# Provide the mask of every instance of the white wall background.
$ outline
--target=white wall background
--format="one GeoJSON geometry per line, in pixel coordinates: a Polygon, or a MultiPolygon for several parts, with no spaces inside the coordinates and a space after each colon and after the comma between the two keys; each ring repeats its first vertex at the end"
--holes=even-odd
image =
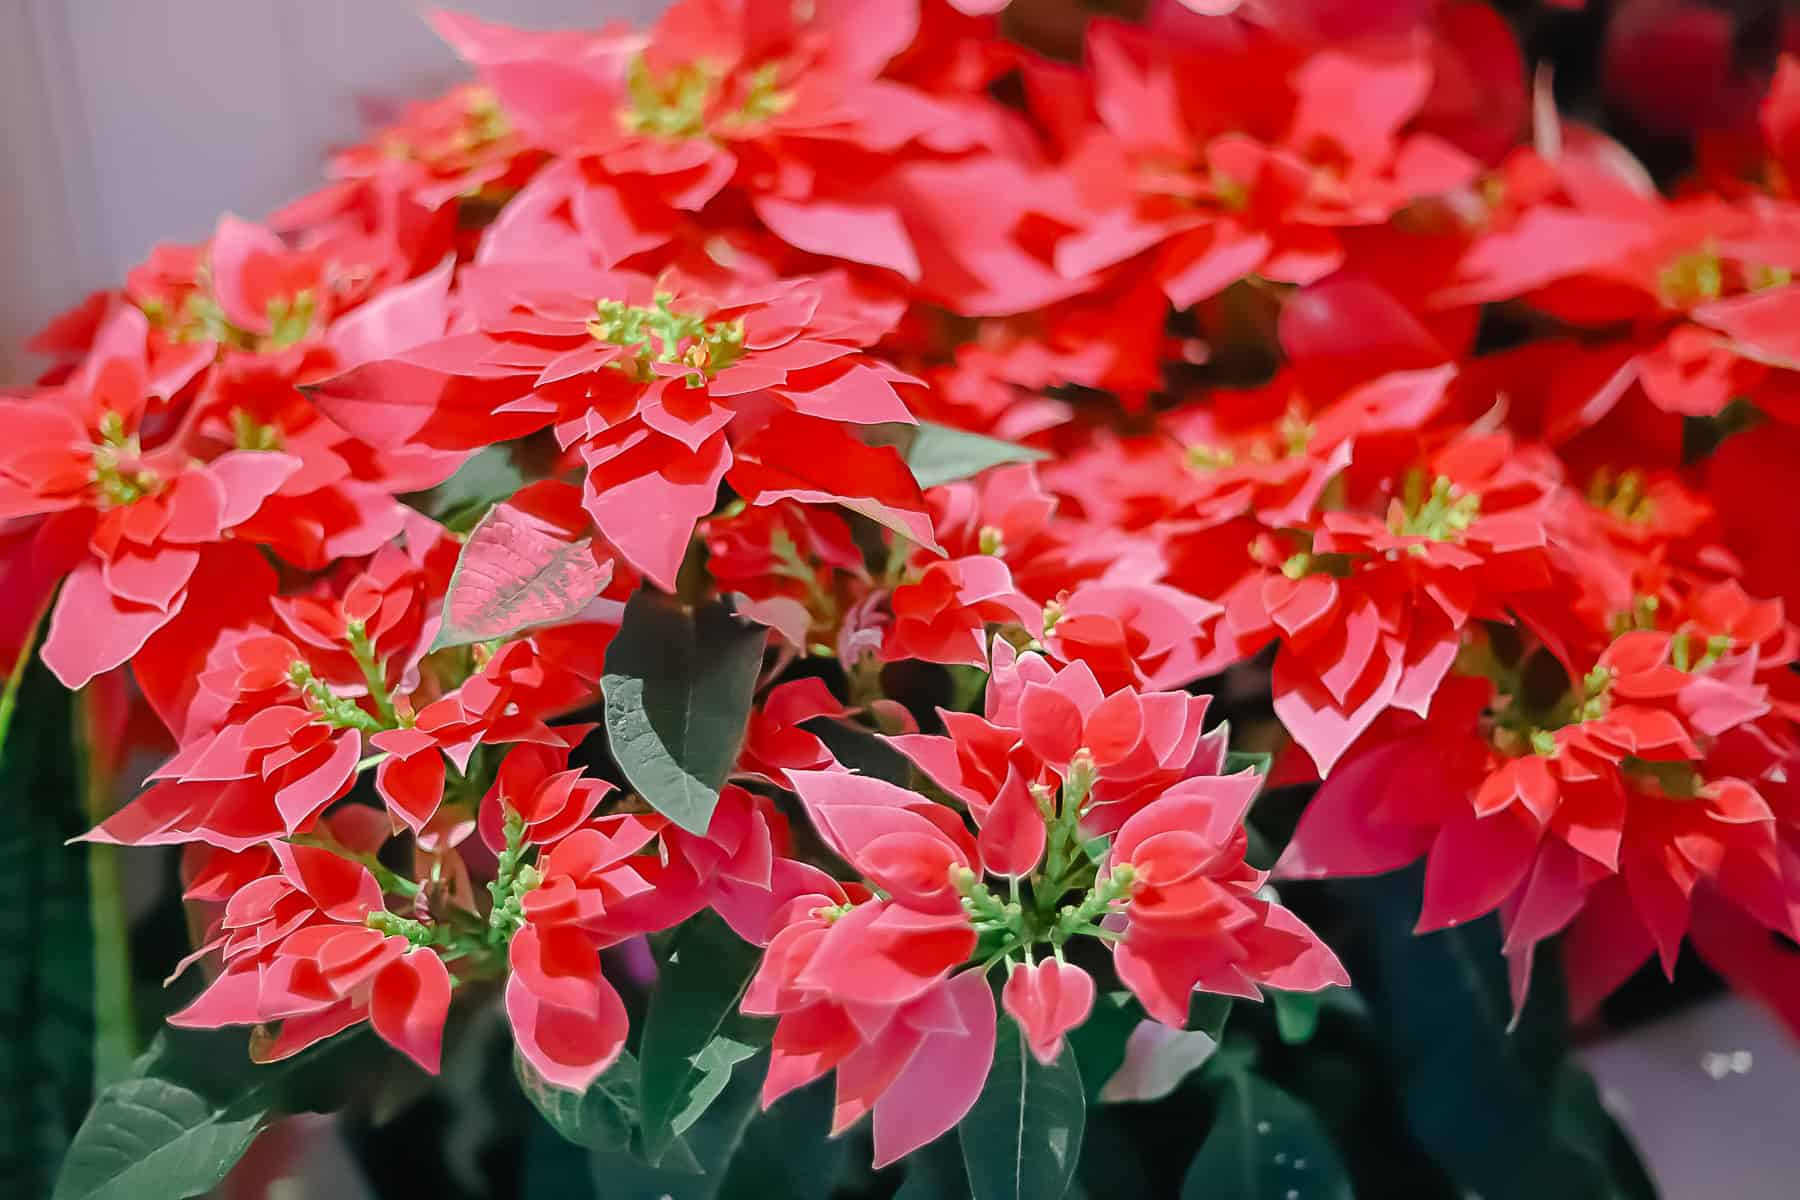
{"type": "Polygon", "coordinates": [[[1599,1085],[1603,1101],[1630,1133],[1665,1200],[1791,1200],[1800,1195],[1800,1137],[1796,1137],[1796,1099],[1800,1097],[1800,1052],[1793,1038],[1762,1011],[1734,997],[1722,997],[1584,1049],[1580,1055],[1599,1085]]]}
{"type": "MultiPolygon", "coordinates": [[[[35,369],[19,346],[45,318],[120,276],[158,240],[201,238],[222,210],[259,217],[315,184],[323,154],[363,130],[358,99],[402,99],[426,95],[461,77],[457,62],[424,22],[421,0],[0,0],[0,385],[27,381],[35,369]]],[[[662,8],[659,0],[442,0],[445,6],[531,27],[593,26],[620,17],[640,19],[662,8]]]]}

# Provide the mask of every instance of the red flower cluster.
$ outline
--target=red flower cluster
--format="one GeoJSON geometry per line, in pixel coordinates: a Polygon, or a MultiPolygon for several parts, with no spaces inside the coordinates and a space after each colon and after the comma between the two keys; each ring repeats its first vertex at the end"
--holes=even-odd
{"type": "Polygon", "coordinates": [[[1047,1063],[1094,1006],[1100,962],[1156,1022],[1182,1026],[1196,990],[1242,997],[1348,983],[1335,957],[1245,862],[1256,773],[1233,772],[1196,680],[1271,691],[1282,779],[1322,780],[1277,875],[1371,874],[1426,858],[1423,929],[1499,913],[1521,990],[1535,950],[1559,933],[1578,1006],[1592,1005],[1654,953],[1670,970],[1685,938],[1750,992],[1800,1012],[1800,962],[1769,955],[1769,933],[1800,939],[1800,583],[1784,486],[1800,454],[1800,212],[1791,193],[1800,67],[1789,62],[1762,113],[1766,142],[1674,199],[1606,137],[1539,111],[1527,145],[1523,62],[1504,23],[1480,3],[1440,0],[1337,23],[1268,3],[1157,3],[1144,28],[1096,21],[1079,67],[1001,41],[990,2],[680,0],[652,30],[533,34],[443,15],[436,23],[479,78],[334,159],[332,184],[258,226],[227,216],[203,246],[167,248],[39,337],[57,363],[33,392],[0,401],[0,549],[9,662],[47,611],[43,660],[70,687],[126,669],[174,747],[142,794],[88,836],[120,844],[181,843],[210,983],[178,1023],[256,1025],[258,1057],[282,1057],[360,1020],[431,1070],[453,988],[499,980],[519,1051],[548,1085],[583,1090],[619,1056],[629,1031],[608,952],[710,909],[764,953],[741,1007],[776,1022],[764,1102],[835,1070],[838,1130],[872,1111],[878,1161],[895,1160],[954,1126],[976,1102],[1006,1018],[1047,1063]],[[632,728],[626,661],[682,652],[631,626],[646,599],[684,621],[749,619],[753,662],[741,669],[691,646],[689,701],[706,707],[672,802],[641,758],[662,727],[632,728]],[[916,791],[846,767],[818,730],[877,728],[924,777],[916,791]],[[966,711],[911,712],[883,689],[896,663],[944,664],[966,711]]]}

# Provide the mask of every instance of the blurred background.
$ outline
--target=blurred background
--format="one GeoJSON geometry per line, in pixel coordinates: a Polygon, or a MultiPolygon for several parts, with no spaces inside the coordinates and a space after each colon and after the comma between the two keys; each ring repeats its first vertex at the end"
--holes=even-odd
{"type": "MultiPolygon", "coordinates": [[[[0,360],[0,386],[29,383],[35,367],[21,344],[48,316],[120,276],[157,240],[202,238],[223,210],[257,218],[312,186],[324,154],[410,98],[432,94],[462,76],[452,56],[421,19],[423,5],[397,0],[0,0],[0,360]]],[[[1700,984],[1680,1006],[1652,982],[1643,983],[1644,1002],[1615,1015],[1620,1029],[1588,1042],[1583,1052],[1609,1106],[1632,1133],[1666,1196],[1788,1200],[1800,1187],[1800,1140],[1792,1137],[1792,1098],[1800,1091],[1800,1052],[1765,1016],[1700,984]]],[[[1780,48],[1793,45],[1800,14],[1779,0],[1577,0],[1513,4],[1529,59],[1549,63],[1564,111],[1606,120],[1663,180],[1681,171],[1688,137],[1699,128],[1743,120],[1780,48]]],[[[305,1180],[243,1180],[239,1195],[359,1197],[372,1194],[326,1120],[295,1121],[281,1133],[295,1160],[308,1163],[305,1180]]],[[[647,20],[662,6],[655,0],[454,0],[459,9],[525,26],[596,25],[608,19],[647,20]]],[[[1066,53],[1077,45],[1083,7],[1074,0],[1021,0],[1010,20],[1037,43],[1066,53]]],[[[1272,3],[1417,6],[1416,0],[1263,0],[1272,3]]]]}
{"type": "MultiPolygon", "coordinates": [[[[158,240],[200,240],[223,210],[257,218],[317,184],[324,155],[406,100],[433,94],[462,77],[455,58],[421,18],[427,5],[399,0],[0,0],[0,281],[0,385],[28,382],[32,369],[19,346],[44,320],[94,288],[114,282],[158,240]]],[[[656,0],[461,0],[452,7],[488,18],[545,28],[651,18],[663,6],[656,0]]]]}

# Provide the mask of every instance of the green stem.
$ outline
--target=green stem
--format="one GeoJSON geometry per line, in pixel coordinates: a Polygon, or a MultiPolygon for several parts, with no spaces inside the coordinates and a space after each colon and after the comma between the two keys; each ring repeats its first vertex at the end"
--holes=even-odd
{"type": "Polygon", "coordinates": [[[353,621],[348,624],[348,639],[352,653],[362,672],[371,699],[376,705],[383,727],[392,728],[398,724],[396,711],[384,677],[382,665],[376,661],[374,649],[361,622],[353,621]]]}
{"type": "MultiPolygon", "coordinates": [[[[118,847],[97,842],[87,845],[87,857],[95,1004],[94,1065],[96,1090],[128,1075],[137,1050],[128,941],[128,926],[118,868],[118,847]]],[[[89,692],[76,697],[76,751],[86,818],[92,826],[112,815],[112,778],[101,766],[89,692]]]]}
{"type": "Polygon", "coordinates": [[[385,934],[404,936],[416,946],[447,946],[454,938],[454,932],[446,927],[432,925],[386,911],[376,911],[366,914],[364,924],[385,934]]]}
{"type": "MultiPolygon", "coordinates": [[[[1129,896],[1136,877],[1135,870],[1128,864],[1121,864],[1108,876],[1096,880],[1092,888],[1079,904],[1063,906],[1058,912],[1055,923],[1049,932],[1054,946],[1060,947],[1070,936],[1095,931],[1095,923],[1111,912],[1114,903],[1129,896]]],[[[1095,936],[1104,936],[1103,931],[1095,936]]]]}
{"type": "Polygon", "coordinates": [[[882,579],[891,588],[900,582],[913,546],[911,540],[895,532],[890,543],[888,555],[882,571],[882,579]]]}
{"type": "Polygon", "coordinates": [[[356,729],[369,735],[393,726],[383,724],[381,719],[360,707],[354,700],[336,695],[325,681],[313,675],[309,666],[303,661],[298,661],[290,668],[290,680],[308,696],[311,706],[328,724],[341,729],[356,729]]]}
{"type": "Polygon", "coordinates": [[[0,691],[0,763],[4,762],[4,753],[8,732],[24,677],[32,659],[37,639],[50,606],[47,602],[35,616],[20,647],[18,656],[5,681],[4,689],[0,691]]]}
{"type": "Polygon", "coordinates": [[[864,709],[883,697],[881,686],[881,662],[872,651],[866,653],[847,669],[851,706],[864,709]]]}
{"type": "Polygon", "coordinates": [[[1060,818],[1050,829],[1049,846],[1045,867],[1032,893],[1039,916],[1047,919],[1055,913],[1063,896],[1084,882],[1082,878],[1090,868],[1076,850],[1071,861],[1071,835],[1068,822],[1060,818]]]}
{"type": "Polygon", "coordinates": [[[521,893],[524,889],[521,877],[526,867],[524,859],[528,846],[525,840],[525,821],[521,814],[509,806],[505,810],[503,820],[505,847],[499,856],[495,879],[488,885],[493,903],[489,918],[489,941],[495,944],[506,944],[514,933],[524,922],[521,893]]]}
{"type": "Polygon", "coordinates": [[[382,864],[374,854],[355,852],[323,833],[302,833],[291,835],[285,840],[291,844],[323,849],[339,857],[358,863],[370,871],[383,891],[409,898],[416,897],[422,888],[418,883],[401,875],[382,864]]]}
{"type": "MultiPolygon", "coordinates": [[[[1079,821],[1097,774],[1091,752],[1082,747],[1073,757],[1060,790],[1059,801],[1049,825],[1046,861],[1041,878],[1047,884],[1040,892],[1033,890],[1040,916],[1048,917],[1054,910],[1061,897],[1086,870],[1079,847],[1079,821]]],[[[1050,817],[1048,802],[1040,801],[1040,810],[1050,817]]]]}
{"type": "Polygon", "coordinates": [[[997,963],[1002,961],[1027,943],[1019,939],[1011,939],[988,957],[977,965],[976,970],[985,975],[997,963]]]}

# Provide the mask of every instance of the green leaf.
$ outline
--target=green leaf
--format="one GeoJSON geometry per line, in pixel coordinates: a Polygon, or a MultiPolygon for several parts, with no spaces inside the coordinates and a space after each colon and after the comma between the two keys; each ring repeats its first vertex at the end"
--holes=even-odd
{"type": "Polygon", "coordinates": [[[967,664],[949,664],[945,668],[951,682],[951,698],[947,707],[952,711],[980,713],[983,709],[989,674],[985,669],[967,664]]]}
{"type": "Polygon", "coordinates": [[[1191,995],[1187,1022],[1185,1028],[1190,1031],[1205,1033],[1217,1042],[1222,1040],[1225,1026],[1231,1012],[1233,1001],[1229,996],[1195,990],[1191,995]]]}
{"type": "Polygon", "coordinates": [[[798,1090],[750,1121],[717,1194],[720,1200],[828,1200],[848,1163],[852,1139],[829,1137],[835,1084],[826,1077],[798,1090]]]}
{"type": "MultiPolygon", "coordinates": [[[[1417,871],[1332,887],[1349,898],[1364,937],[1353,949],[1365,957],[1349,968],[1367,999],[1400,1093],[1401,1108],[1411,1137],[1463,1188],[1494,1196],[1504,1195],[1520,1172],[1548,1143],[1542,1091],[1563,1052],[1560,1012],[1546,1012],[1540,987],[1517,1033],[1507,1033],[1511,1010],[1498,925],[1489,919],[1417,937],[1411,932],[1419,909],[1417,871]]],[[[1539,954],[1539,975],[1555,956],[1539,954]]]]}
{"type": "Polygon", "coordinates": [[[1343,1164],[1326,1130],[1306,1107],[1278,1088],[1244,1071],[1230,1075],[1212,1128],[1183,1179],[1181,1200],[1352,1200],[1353,1194],[1343,1164]]]}
{"type": "Polygon", "coordinates": [[[893,1200],[962,1200],[971,1194],[959,1144],[948,1138],[938,1138],[905,1157],[903,1182],[893,1200]]]}
{"type": "Polygon", "coordinates": [[[1225,764],[1225,773],[1232,774],[1248,769],[1254,770],[1258,775],[1266,776],[1271,768],[1273,757],[1272,753],[1261,751],[1253,751],[1230,750],[1227,754],[1225,764]]]}
{"type": "Polygon", "coordinates": [[[1232,1004],[1230,997],[1195,991],[1191,996],[1187,1028],[1179,1030],[1153,1023],[1130,991],[1118,990],[1100,994],[1087,1021],[1069,1033],[1069,1043],[1075,1050],[1089,1103],[1159,1100],[1174,1091],[1189,1075],[1208,1063],[1220,1044],[1232,1004]]]}
{"type": "Polygon", "coordinates": [[[741,940],[717,914],[705,910],[678,929],[649,1001],[640,1053],[638,1102],[645,1153],[652,1163],[659,1161],[677,1135],[686,1131],[726,1088],[735,1067],[767,1044],[771,1022],[741,1017],[737,1006],[761,958],[761,950],[741,940]]]}
{"type": "Polygon", "coordinates": [[[1213,1064],[1220,1049],[1220,1041],[1204,1031],[1175,1029],[1147,1018],[1137,1024],[1128,1040],[1124,1060],[1100,1090],[1100,1099],[1108,1103],[1137,1102],[1154,1102],[1170,1096],[1196,1072],[1213,1064]]]}
{"type": "Polygon", "coordinates": [[[1278,1033],[1284,1044],[1298,1046],[1310,1041],[1317,1029],[1322,1000],[1321,994],[1270,990],[1268,997],[1273,1007],[1278,1033]]]}
{"type": "Polygon", "coordinates": [[[1406,1133],[1460,1189],[1496,1199],[1567,1194],[1567,1180],[1610,1173],[1611,1183],[1596,1182],[1582,1195],[1644,1195],[1628,1185],[1644,1174],[1628,1142],[1583,1112],[1567,1072],[1574,1069],[1567,1045],[1565,995],[1555,953],[1538,953],[1526,1005],[1514,1024],[1499,923],[1492,916],[1457,928],[1415,937],[1421,872],[1412,870],[1365,880],[1339,880],[1323,885],[1324,901],[1356,923],[1344,941],[1347,968],[1368,1005],[1369,1016],[1398,1099],[1406,1133]]]}
{"type": "Polygon", "coordinates": [[[72,745],[72,698],[40,663],[23,665],[15,727],[0,769],[0,798],[7,812],[0,830],[0,1117],[0,1176],[23,1197],[48,1195],[57,1170],[91,1100],[94,1074],[94,973],[86,859],[83,848],[62,845],[86,828],[72,745]]]}
{"type": "Polygon", "coordinates": [[[1128,1200],[1169,1194],[1178,1179],[1171,1159],[1185,1159],[1193,1144],[1191,1111],[1185,1106],[1168,1106],[1150,1118],[1167,1122],[1161,1126],[1180,1149],[1172,1155],[1154,1139],[1145,1136],[1144,1121],[1149,1114],[1142,1109],[1102,1106],[1089,1108],[1077,1176],[1069,1198],[1075,1200],[1084,1195],[1094,1200],[1128,1200]],[[1165,1179],[1162,1192],[1150,1177],[1152,1170],[1165,1179]]]}
{"type": "MultiPolygon", "coordinates": [[[[622,1151],[599,1151],[591,1157],[591,1166],[597,1194],[607,1200],[653,1196],[662,1200],[715,1200],[725,1194],[721,1190],[757,1112],[762,1071],[753,1069],[735,1072],[720,1096],[692,1126],[683,1140],[674,1144],[688,1153],[678,1167],[672,1163],[676,1155],[670,1152],[661,1168],[648,1165],[633,1155],[622,1151]]],[[[751,1067],[767,1062],[760,1057],[751,1067]]]]}
{"type": "Polygon", "coordinates": [[[334,1108],[344,1096],[357,1094],[356,1074],[378,1056],[365,1034],[341,1036],[280,1062],[257,1066],[248,1061],[241,1030],[197,1031],[164,1030],[134,1066],[132,1075],[104,1089],[72,1141],[51,1200],[179,1200],[203,1194],[220,1182],[264,1126],[279,1115],[334,1108]]]}
{"type": "Polygon", "coordinates": [[[689,832],[705,833],[726,777],[736,759],[746,728],[766,637],[765,628],[738,621],[716,603],[690,612],[669,596],[643,589],[628,602],[620,629],[608,649],[602,683],[605,722],[612,752],[630,782],[650,805],[689,832]]]}
{"type": "Polygon", "coordinates": [[[514,444],[503,443],[486,447],[475,453],[447,480],[428,490],[399,497],[402,501],[454,531],[463,532],[473,528],[493,505],[511,496],[529,481],[517,464],[514,444]]]}
{"type": "Polygon", "coordinates": [[[129,1078],[107,1089],[78,1137],[55,1189],[53,1200],[128,1200],[149,1195],[182,1198],[201,1195],[220,1182],[248,1148],[270,1115],[267,1110],[253,1106],[241,1110],[219,1109],[196,1091],[157,1078],[129,1078]]]}
{"type": "Polygon", "coordinates": [[[1145,1016],[1139,1003],[1129,991],[1115,990],[1100,994],[1087,1020],[1069,1032],[1066,1039],[1074,1051],[1089,1102],[1098,1100],[1101,1090],[1125,1061],[1128,1038],[1145,1016]]]}
{"type": "Polygon", "coordinates": [[[1595,1082],[1586,1071],[1571,1061],[1561,1067],[1552,1087],[1550,1122],[1556,1140],[1581,1159],[1588,1175],[1600,1179],[1609,1196],[1621,1200],[1656,1200],[1657,1191],[1627,1134],[1603,1105],[1595,1082]]]}
{"type": "Polygon", "coordinates": [[[736,1065],[754,1056],[767,1040],[766,1032],[757,1028],[754,1019],[734,1014],[724,1022],[719,1032],[688,1059],[686,1094],[668,1122],[675,1134],[683,1133],[722,1092],[736,1065]]]}
{"type": "Polygon", "coordinates": [[[1043,451],[921,420],[904,457],[921,490],[973,476],[991,467],[1010,463],[1039,461],[1048,457],[1043,451]]]}
{"type": "Polygon", "coordinates": [[[1004,1019],[1000,1022],[994,1061],[984,1088],[960,1127],[960,1138],[972,1197],[979,1200],[1060,1200],[1069,1189],[1079,1156],[1086,1115],[1085,1094],[1074,1050],[1066,1045],[1056,1062],[1046,1068],[1028,1050],[1018,1023],[1004,1019]]]}
{"type": "Polygon", "coordinates": [[[801,728],[817,736],[838,762],[858,773],[871,776],[910,790],[915,790],[915,770],[911,761],[876,734],[862,727],[829,717],[817,717],[801,723],[801,728]]]}
{"type": "Polygon", "coordinates": [[[514,1051],[514,1071],[524,1094],[555,1130],[571,1143],[593,1150],[625,1150],[630,1144],[632,1131],[638,1120],[637,1095],[639,1079],[638,1061],[627,1051],[581,1095],[547,1083],[523,1056],[514,1051]]]}

